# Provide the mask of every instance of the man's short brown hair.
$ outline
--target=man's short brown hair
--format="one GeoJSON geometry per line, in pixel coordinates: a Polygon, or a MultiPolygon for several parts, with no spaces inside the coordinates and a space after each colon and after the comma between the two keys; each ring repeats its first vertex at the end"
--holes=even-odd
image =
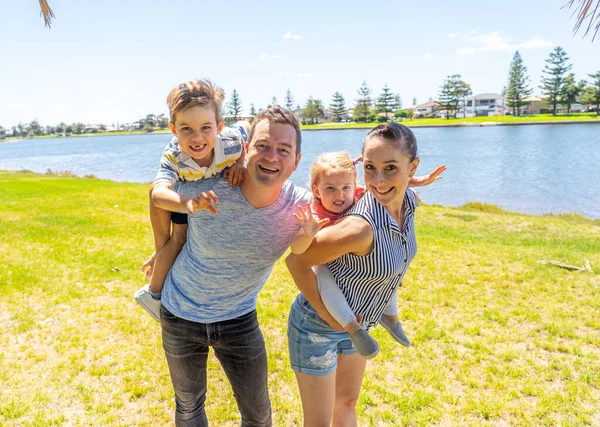
{"type": "Polygon", "coordinates": [[[301,133],[299,121],[295,114],[290,110],[282,108],[278,106],[274,106],[260,112],[254,119],[248,138],[249,143],[251,143],[254,135],[257,124],[263,120],[267,120],[271,123],[286,124],[292,126],[296,132],[296,155],[301,154],[301,133]]]}
{"type": "Polygon", "coordinates": [[[217,123],[221,120],[222,116],[221,110],[223,101],[225,96],[223,89],[217,86],[208,79],[202,80],[193,80],[179,84],[171,90],[167,98],[167,103],[170,115],[170,119],[174,124],[177,113],[186,109],[196,106],[211,106],[214,110],[217,123]]]}

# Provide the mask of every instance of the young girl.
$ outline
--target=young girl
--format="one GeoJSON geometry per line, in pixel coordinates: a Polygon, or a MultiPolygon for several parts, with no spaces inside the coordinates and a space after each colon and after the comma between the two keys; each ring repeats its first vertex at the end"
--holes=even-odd
{"type": "MultiPolygon", "coordinates": [[[[321,154],[311,165],[309,186],[314,196],[314,201],[304,209],[300,207],[294,216],[301,227],[299,234],[292,240],[291,251],[295,254],[302,254],[309,248],[317,232],[322,228],[333,224],[352,208],[356,202],[365,194],[365,188],[357,185],[356,163],[345,151],[321,154]]],[[[314,268],[318,278],[318,290],[324,304],[332,316],[349,334],[359,354],[366,358],[372,358],[378,354],[379,346],[375,339],[370,336],[355,317],[327,265],[321,265],[314,268]]],[[[398,319],[397,290],[393,294],[385,310],[380,322],[396,341],[407,347],[412,344],[404,332],[398,319]]],[[[429,175],[411,179],[410,185],[415,186],[427,185],[440,178],[440,174],[445,170],[445,166],[440,166],[429,175]]]]}

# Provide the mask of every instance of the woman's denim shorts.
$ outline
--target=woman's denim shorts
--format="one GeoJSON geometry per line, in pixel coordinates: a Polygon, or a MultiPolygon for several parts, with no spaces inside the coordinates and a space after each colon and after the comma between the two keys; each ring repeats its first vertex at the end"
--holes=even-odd
{"type": "Polygon", "coordinates": [[[348,333],[335,331],[323,320],[319,316],[303,295],[299,294],[292,305],[288,321],[288,346],[291,365],[293,370],[315,376],[325,376],[336,372],[338,354],[354,354],[358,353],[353,345],[348,333]]]}

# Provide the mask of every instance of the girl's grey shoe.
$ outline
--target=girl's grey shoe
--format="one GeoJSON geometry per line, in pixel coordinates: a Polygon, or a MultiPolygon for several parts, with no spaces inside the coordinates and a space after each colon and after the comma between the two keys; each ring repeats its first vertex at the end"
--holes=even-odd
{"type": "Polygon", "coordinates": [[[412,346],[411,342],[403,330],[402,326],[401,326],[400,322],[393,322],[387,315],[383,315],[381,319],[380,323],[392,336],[397,342],[404,346],[408,347],[412,346]]]}
{"type": "Polygon", "coordinates": [[[355,347],[360,355],[366,359],[370,359],[374,357],[379,353],[380,349],[378,344],[376,340],[369,335],[369,333],[361,329],[354,333],[354,335],[351,335],[351,339],[355,347]]]}

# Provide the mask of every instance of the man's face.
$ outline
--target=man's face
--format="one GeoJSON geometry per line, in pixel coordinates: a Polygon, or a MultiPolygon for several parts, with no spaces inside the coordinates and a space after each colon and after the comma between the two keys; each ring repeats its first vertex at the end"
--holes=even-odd
{"type": "Polygon", "coordinates": [[[289,124],[270,123],[267,119],[263,119],[256,125],[252,139],[247,146],[247,168],[250,179],[261,185],[281,188],[285,182],[297,168],[301,155],[296,153],[296,130],[289,124]]]}

